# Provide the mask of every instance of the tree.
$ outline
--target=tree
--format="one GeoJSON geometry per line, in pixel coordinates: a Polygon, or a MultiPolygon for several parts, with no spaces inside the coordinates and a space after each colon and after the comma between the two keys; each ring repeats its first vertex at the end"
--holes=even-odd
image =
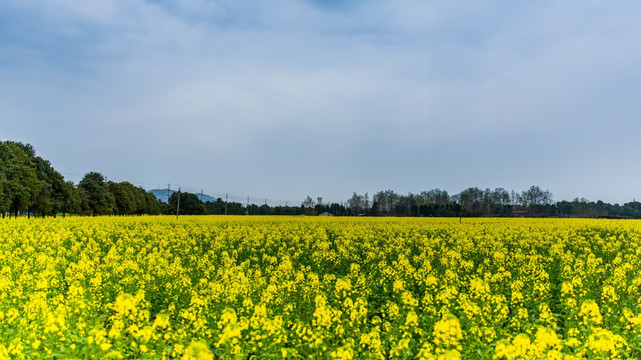
{"type": "Polygon", "coordinates": [[[447,191],[436,188],[428,191],[424,191],[419,194],[419,197],[424,204],[434,204],[443,205],[449,203],[450,199],[449,195],[447,191]]]}
{"type": "Polygon", "coordinates": [[[2,212],[2,216],[4,219],[6,211],[8,211],[10,202],[9,189],[9,179],[7,178],[6,163],[8,156],[8,151],[4,143],[0,142],[0,212],[2,212]]]}
{"type": "Polygon", "coordinates": [[[115,215],[124,215],[133,214],[135,210],[135,205],[133,195],[134,195],[129,186],[133,187],[133,185],[126,183],[118,183],[109,181],[107,184],[108,191],[113,195],[115,205],[114,210],[115,215]]]}
{"type": "Polygon", "coordinates": [[[521,195],[515,191],[513,190],[511,190],[510,195],[510,199],[511,205],[515,206],[520,205],[522,204],[521,195]]]}
{"type": "Polygon", "coordinates": [[[373,196],[373,204],[376,204],[376,208],[372,209],[373,212],[379,215],[384,215],[388,216],[393,214],[392,213],[397,206],[400,200],[400,196],[390,189],[386,191],[380,191],[373,196]]]}
{"type": "Polygon", "coordinates": [[[79,187],[86,192],[89,202],[89,211],[91,215],[110,215],[114,213],[115,205],[115,200],[113,195],[108,188],[103,175],[97,172],[91,172],[86,174],[80,182],[79,187]]]}
{"type": "Polygon", "coordinates": [[[412,211],[411,205],[413,196],[410,192],[407,196],[399,195],[398,201],[396,202],[394,207],[392,211],[392,215],[397,216],[410,216],[412,211]]]}
{"type": "Polygon", "coordinates": [[[126,181],[118,183],[110,182],[106,185],[114,198],[115,204],[114,213],[118,215],[129,215],[136,214],[140,215],[146,213],[148,214],[159,213],[161,207],[160,203],[153,194],[148,194],[143,188],[134,186],[134,185],[126,181]]]}
{"type": "Polygon", "coordinates": [[[55,215],[62,209],[65,198],[64,179],[62,175],[54,169],[49,161],[41,157],[36,155],[36,151],[32,145],[19,142],[7,142],[18,147],[27,155],[33,164],[35,173],[41,185],[40,189],[33,189],[33,200],[28,210],[37,213],[42,216],[51,215],[55,215]]]}
{"type": "MultiPolygon", "coordinates": [[[[180,192],[180,215],[201,215],[205,214],[206,209],[204,204],[197,195],[185,192],[180,192]]],[[[175,213],[177,207],[178,197],[179,192],[175,192],[169,197],[168,204],[169,214],[175,213]]]]}
{"type": "Polygon", "coordinates": [[[61,210],[64,216],[66,214],[71,214],[86,215],[90,214],[89,211],[89,201],[88,197],[86,193],[83,189],[77,187],[70,181],[68,181],[63,184],[63,201],[61,210]]]}
{"type": "Polygon", "coordinates": [[[556,203],[557,215],[558,216],[563,217],[567,217],[573,214],[573,208],[572,203],[569,202],[564,200],[565,201],[558,202],[556,203]]]}
{"type": "Polygon", "coordinates": [[[477,187],[471,187],[464,190],[456,196],[461,207],[473,214],[478,215],[482,215],[487,205],[485,202],[486,196],[485,197],[486,192],[477,187]]]}
{"type": "Polygon", "coordinates": [[[493,216],[508,216],[512,215],[512,210],[510,194],[508,191],[503,188],[496,188],[490,195],[490,214],[493,216]]]}
{"type": "Polygon", "coordinates": [[[310,208],[314,207],[314,201],[309,194],[303,202],[302,201],[302,206],[307,207],[305,208],[310,208]]]}
{"type": "Polygon", "coordinates": [[[149,192],[145,191],[144,195],[145,203],[145,208],[143,213],[151,215],[156,215],[161,213],[162,205],[161,201],[156,198],[156,196],[149,192]]]}
{"type": "Polygon", "coordinates": [[[72,182],[66,182],[61,174],[55,170],[49,161],[37,155],[33,146],[19,142],[8,141],[0,142],[0,212],[3,218],[8,211],[16,215],[21,211],[26,211],[29,215],[33,213],[42,216],[62,214],[99,215],[114,214],[159,214],[161,209],[161,202],[142,188],[127,182],[118,183],[110,182],[106,184],[103,176],[97,172],[87,173],[77,188],[72,182]]]}
{"type": "Polygon", "coordinates": [[[497,188],[493,191],[492,196],[492,203],[505,206],[510,205],[510,201],[511,201],[509,192],[503,188],[497,188]]]}
{"type": "Polygon", "coordinates": [[[308,215],[314,215],[314,206],[315,204],[313,199],[308,195],[301,205],[301,209],[303,209],[303,214],[308,215]]]}
{"type": "Polygon", "coordinates": [[[360,195],[354,192],[351,198],[347,202],[348,207],[352,215],[358,215],[362,214],[368,210],[368,204],[369,202],[367,193],[364,195],[360,195]]]}
{"type": "Polygon", "coordinates": [[[33,159],[36,169],[36,175],[41,182],[42,180],[42,189],[37,198],[33,207],[35,212],[39,213],[42,216],[51,215],[55,216],[58,212],[62,210],[65,199],[64,177],[54,169],[49,161],[38,156],[33,159]]]}
{"type": "Polygon", "coordinates": [[[34,203],[42,188],[42,183],[36,175],[35,166],[28,154],[18,144],[11,142],[0,142],[0,210],[3,214],[9,211],[13,213],[17,216],[20,211],[29,209],[34,203]]]}
{"type": "Polygon", "coordinates": [[[521,197],[525,206],[538,205],[547,205],[552,203],[552,194],[548,190],[544,191],[538,186],[532,186],[527,190],[522,193],[521,197]]]}

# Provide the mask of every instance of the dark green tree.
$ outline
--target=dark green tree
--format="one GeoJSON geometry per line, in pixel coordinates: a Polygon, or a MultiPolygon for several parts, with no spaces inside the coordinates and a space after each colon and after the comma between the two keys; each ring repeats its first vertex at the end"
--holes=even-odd
{"type": "Polygon", "coordinates": [[[146,192],[143,188],[135,186],[126,181],[121,183],[111,182],[107,182],[107,187],[113,196],[115,204],[114,214],[119,215],[124,215],[159,214],[161,210],[161,203],[153,194],[146,192]]]}
{"type": "MultiPolygon", "coordinates": [[[[180,192],[180,215],[201,215],[205,214],[205,207],[204,203],[200,200],[198,196],[194,194],[184,192],[180,192]]],[[[178,197],[178,192],[174,192],[169,198],[168,205],[168,211],[165,213],[171,214],[175,214],[177,205],[178,197]]]]}
{"type": "Polygon", "coordinates": [[[456,196],[456,199],[463,209],[472,214],[478,216],[483,214],[485,202],[484,201],[486,197],[486,192],[477,187],[471,187],[464,190],[456,196]]]}
{"type": "Polygon", "coordinates": [[[115,204],[114,213],[116,215],[124,215],[133,214],[135,210],[135,205],[132,192],[127,185],[128,183],[118,183],[109,181],[107,184],[107,187],[112,195],[114,199],[115,204]]]}
{"type": "Polygon", "coordinates": [[[374,195],[372,200],[373,204],[372,212],[378,215],[387,216],[393,215],[394,209],[398,208],[399,203],[401,199],[401,196],[392,190],[388,190],[386,191],[380,191],[374,195]]]}
{"type": "Polygon", "coordinates": [[[30,156],[23,149],[20,145],[12,142],[0,142],[0,210],[3,214],[7,212],[11,212],[17,216],[20,211],[29,210],[36,200],[42,188],[42,183],[36,175],[35,166],[30,156]]]}
{"type": "Polygon", "coordinates": [[[146,214],[153,215],[157,215],[161,213],[162,207],[162,202],[156,198],[156,196],[149,192],[145,192],[144,196],[145,200],[145,208],[144,213],[146,214]]]}
{"type": "Polygon", "coordinates": [[[63,176],[52,167],[50,162],[37,155],[35,150],[32,145],[19,142],[8,142],[21,148],[25,154],[29,157],[33,164],[36,176],[41,184],[41,188],[36,192],[31,193],[33,197],[29,212],[33,212],[42,216],[51,215],[56,215],[62,208],[64,200],[64,187],[63,189],[64,180],[63,176]]]}
{"type": "Polygon", "coordinates": [[[63,176],[52,167],[49,161],[37,156],[33,160],[35,164],[37,178],[42,182],[42,189],[35,201],[33,208],[35,212],[42,216],[52,215],[54,216],[59,212],[63,210],[66,195],[65,190],[65,182],[63,176]]]}
{"type": "Polygon", "coordinates": [[[75,186],[73,182],[69,181],[66,181],[63,186],[63,202],[61,211],[63,214],[63,216],[67,214],[88,215],[90,214],[89,209],[89,201],[88,197],[86,193],[83,189],[75,186]]]}
{"type": "Polygon", "coordinates": [[[314,205],[315,205],[314,201],[311,196],[308,195],[301,205],[301,208],[305,207],[305,211],[304,214],[307,215],[315,215],[314,212],[314,205]]]}
{"type": "Polygon", "coordinates": [[[85,175],[78,185],[80,189],[84,190],[87,194],[89,205],[89,213],[94,216],[99,215],[110,215],[114,213],[115,204],[115,200],[106,183],[103,175],[97,172],[90,172],[85,175]]]}

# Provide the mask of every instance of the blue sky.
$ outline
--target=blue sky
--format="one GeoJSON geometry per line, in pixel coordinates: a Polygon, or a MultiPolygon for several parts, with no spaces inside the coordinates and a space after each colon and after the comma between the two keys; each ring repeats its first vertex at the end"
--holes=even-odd
{"type": "Polygon", "coordinates": [[[99,171],[115,181],[127,180],[147,188],[179,186],[190,191],[295,201],[309,195],[331,201],[345,200],[352,194],[391,189],[403,193],[442,188],[453,194],[471,186],[524,190],[533,184],[552,191],[555,201],[577,197],[621,203],[641,198],[641,120],[641,4],[634,1],[399,1],[191,0],[176,1],[105,0],[4,0],[0,6],[0,139],[29,142],[68,179],[78,182],[87,171],[99,171]]]}

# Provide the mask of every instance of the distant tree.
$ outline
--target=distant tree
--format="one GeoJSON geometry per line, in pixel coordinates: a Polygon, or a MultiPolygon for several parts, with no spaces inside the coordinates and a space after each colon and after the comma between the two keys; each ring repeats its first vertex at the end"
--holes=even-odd
{"type": "Polygon", "coordinates": [[[29,212],[34,212],[42,216],[51,215],[56,215],[63,207],[65,193],[64,190],[64,177],[52,167],[50,162],[37,155],[35,150],[32,145],[19,142],[8,142],[21,148],[24,153],[29,157],[33,165],[36,176],[41,185],[40,189],[33,189],[32,195],[33,199],[30,207],[28,208],[29,212]]]}
{"type": "Polygon", "coordinates": [[[303,209],[303,214],[308,215],[314,215],[314,205],[315,205],[314,201],[311,196],[308,195],[301,205],[301,209],[303,209]]]}
{"type": "Polygon", "coordinates": [[[110,215],[114,213],[115,206],[115,200],[113,195],[109,190],[103,175],[97,172],[91,172],[86,174],[80,182],[78,187],[86,192],[89,202],[89,211],[91,215],[110,215]]]}
{"type": "Polygon", "coordinates": [[[145,191],[144,195],[145,203],[145,208],[144,213],[146,214],[153,215],[157,215],[161,213],[162,207],[162,203],[156,196],[149,192],[145,191]]]}
{"type": "Polygon", "coordinates": [[[349,208],[352,215],[357,215],[361,214],[365,211],[367,210],[365,197],[364,195],[360,195],[355,192],[354,192],[352,196],[347,202],[348,204],[348,208],[349,208]]]}
{"type": "Polygon", "coordinates": [[[490,197],[490,215],[495,216],[512,216],[512,210],[510,194],[508,191],[503,188],[496,188],[491,192],[490,197]]]}
{"type": "Polygon", "coordinates": [[[497,188],[493,191],[492,196],[492,201],[494,204],[498,204],[504,206],[510,205],[511,198],[510,197],[510,193],[506,190],[503,188],[497,188]]]}
{"type": "Polygon", "coordinates": [[[246,210],[243,205],[242,203],[236,202],[228,202],[227,205],[227,214],[232,215],[242,215],[246,214],[246,210]]]}
{"type": "Polygon", "coordinates": [[[314,206],[314,201],[311,196],[308,195],[304,201],[303,200],[302,205],[306,207],[306,208],[310,208],[314,206]]]}
{"type": "Polygon", "coordinates": [[[513,189],[510,193],[510,201],[512,206],[520,205],[522,204],[521,195],[515,191],[513,189]]]}
{"type": "Polygon", "coordinates": [[[63,189],[64,194],[63,198],[63,202],[61,210],[64,216],[66,214],[90,215],[89,205],[89,201],[87,193],[82,189],[74,185],[71,181],[64,182],[63,189]]]}
{"type": "Polygon", "coordinates": [[[528,190],[524,191],[521,195],[522,200],[525,206],[538,205],[546,205],[552,203],[552,194],[548,191],[543,191],[540,187],[536,186],[531,186],[528,190]]]}
{"type": "Polygon", "coordinates": [[[109,181],[107,184],[107,187],[114,199],[115,205],[114,210],[114,214],[119,215],[123,215],[132,214],[135,212],[136,208],[132,190],[126,185],[131,185],[132,188],[133,185],[126,183],[118,183],[109,181]]]}
{"type": "Polygon", "coordinates": [[[9,191],[9,185],[8,172],[6,168],[9,160],[9,151],[4,143],[0,141],[0,211],[2,214],[2,218],[4,218],[6,213],[9,209],[10,203],[11,203],[9,191]]]}
{"type": "MultiPolygon", "coordinates": [[[[204,203],[200,200],[198,196],[194,194],[185,192],[180,192],[180,215],[201,215],[205,214],[205,207],[204,203]]],[[[169,214],[175,214],[178,198],[178,192],[174,192],[169,198],[168,205],[169,203],[169,214]]]]}
{"type": "Polygon", "coordinates": [[[147,191],[141,187],[137,187],[132,184],[128,182],[123,182],[123,183],[131,197],[133,205],[133,214],[141,215],[146,213],[146,209],[147,205],[146,203],[147,195],[147,191]]]}
{"type": "Polygon", "coordinates": [[[224,200],[221,199],[223,198],[217,198],[216,201],[208,201],[204,202],[205,210],[205,214],[212,215],[224,214],[225,204],[224,200]]]}
{"type": "Polygon", "coordinates": [[[0,210],[3,214],[9,211],[13,213],[17,216],[20,210],[28,210],[35,202],[42,188],[42,182],[37,177],[34,164],[29,155],[18,145],[12,142],[0,142],[0,210]]]}
{"type": "Polygon", "coordinates": [[[572,214],[576,216],[584,216],[586,204],[587,204],[587,200],[584,198],[578,199],[580,198],[575,198],[571,203],[572,210],[572,214]]]}
{"type": "Polygon", "coordinates": [[[562,217],[569,217],[573,215],[573,208],[572,203],[569,202],[564,200],[556,203],[556,207],[557,211],[556,215],[562,217]]]}
{"type": "Polygon", "coordinates": [[[325,212],[330,212],[330,205],[328,204],[324,204],[323,202],[323,198],[321,197],[317,197],[316,202],[316,204],[314,208],[317,215],[319,215],[325,212]]]}
{"type": "Polygon", "coordinates": [[[634,202],[629,202],[624,204],[622,208],[622,212],[623,216],[631,218],[641,218],[641,203],[637,201],[632,201],[634,202]]]}
{"type": "Polygon", "coordinates": [[[596,216],[601,217],[606,215],[606,205],[603,201],[599,200],[595,203],[595,206],[596,216]]]}
{"type": "Polygon", "coordinates": [[[486,196],[486,192],[477,187],[471,187],[464,190],[456,196],[461,207],[467,211],[475,215],[482,215],[484,210],[487,205],[485,202],[486,196]]]}
{"type": "Polygon", "coordinates": [[[378,215],[388,216],[392,215],[394,209],[398,207],[398,204],[400,200],[400,195],[396,193],[392,190],[387,190],[385,191],[380,191],[374,194],[372,201],[372,212],[378,215]]]}
{"type": "Polygon", "coordinates": [[[107,186],[114,198],[115,204],[114,213],[118,215],[146,214],[155,214],[160,213],[161,205],[159,201],[154,195],[146,192],[143,188],[134,186],[134,185],[126,181],[118,183],[108,181],[107,186]]]}
{"type": "Polygon", "coordinates": [[[407,195],[399,195],[399,198],[396,204],[392,210],[392,216],[400,216],[404,217],[407,216],[411,216],[411,203],[412,193],[407,195]]]}
{"type": "Polygon", "coordinates": [[[52,167],[49,161],[38,156],[33,159],[36,167],[36,174],[40,181],[42,181],[43,187],[34,205],[34,210],[42,216],[51,215],[55,216],[58,212],[62,211],[67,194],[65,187],[65,182],[63,176],[52,167]]]}
{"type": "Polygon", "coordinates": [[[423,202],[423,204],[434,204],[443,205],[449,203],[450,199],[449,195],[447,191],[436,188],[428,191],[424,191],[419,194],[419,196],[423,202]]]}
{"type": "Polygon", "coordinates": [[[346,210],[344,206],[340,204],[336,203],[331,203],[329,206],[329,212],[337,216],[342,216],[346,215],[346,210]]]}

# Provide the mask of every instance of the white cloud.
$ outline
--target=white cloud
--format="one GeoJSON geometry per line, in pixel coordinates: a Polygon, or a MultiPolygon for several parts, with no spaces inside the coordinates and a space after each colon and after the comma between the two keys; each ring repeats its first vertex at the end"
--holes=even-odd
{"type": "MultiPolygon", "coordinates": [[[[212,187],[244,186],[284,197],[294,187],[301,193],[303,185],[290,183],[295,173],[306,172],[310,164],[321,183],[304,185],[322,191],[346,193],[395,185],[420,192],[425,187],[476,186],[475,181],[508,187],[531,182],[508,175],[526,170],[529,162],[547,164],[558,169],[541,187],[567,188],[560,174],[585,173],[592,163],[568,167],[559,153],[573,154],[581,142],[607,142],[606,155],[629,151],[616,144],[641,127],[635,120],[639,114],[639,23],[635,4],[567,3],[545,2],[534,4],[402,1],[352,2],[348,5],[330,7],[302,1],[106,1],[86,2],[57,0],[41,2],[8,1],[0,24],[0,105],[18,121],[0,124],[0,131],[31,142],[67,166],[108,168],[113,177],[122,168],[121,178],[168,178],[167,170],[138,165],[142,163],[162,166],[165,158],[184,159],[182,181],[209,177],[208,167],[226,171],[233,177],[210,182],[212,187]],[[253,170],[287,169],[258,178],[252,177],[253,170]],[[117,162],[102,154],[105,150],[119,154],[117,162]],[[332,182],[323,176],[337,174],[332,182]],[[399,181],[396,171],[405,173],[399,181]]],[[[616,161],[610,166],[632,177],[641,174],[641,170],[616,161]]],[[[603,185],[592,183],[596,193],[603,185]]]]}

